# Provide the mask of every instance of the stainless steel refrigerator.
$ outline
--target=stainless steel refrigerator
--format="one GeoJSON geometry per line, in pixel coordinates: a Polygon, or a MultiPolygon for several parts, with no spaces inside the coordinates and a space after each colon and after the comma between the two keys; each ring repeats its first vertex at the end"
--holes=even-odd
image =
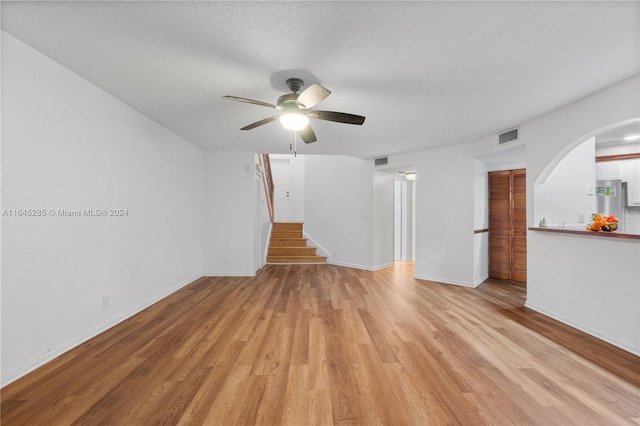
{"type": "Polygon", "coordinates": [[[624,219],[626,202],[625,201],[625,194],[621,180],[602,180],[596,182],[596,209],[597,213],[609,215],[614,214],[620,220],[619,227],[620,230],[624,230],[625,226],[624,219]]]}

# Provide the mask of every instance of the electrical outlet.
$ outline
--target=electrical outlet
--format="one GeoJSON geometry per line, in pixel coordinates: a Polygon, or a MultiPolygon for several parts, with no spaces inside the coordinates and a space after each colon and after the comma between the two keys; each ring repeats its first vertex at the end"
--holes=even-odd
{"type": "Polygon", "coordinates": [[[583,212],[579,212],[578,215],[578,223],[585,223],[585,213],[583,212]]]}
{"type": "Polygon", "coordinates": [[[589,196],[594,196],[595,194],[595,188],[593,184],[587,184],[586,187],[586,195],[589,196]]]}
{"type": "Polygon", "coordinates": [[[444,270],[444,263],[438,263],[438,270],[442,270],[440,271],[444,270]]]}
{"type": "Polygon", "coordinates": [[[102,298],[102,309],[107,309],[109,305],[109,299],[108,295],[103,295],[102,298]]]}

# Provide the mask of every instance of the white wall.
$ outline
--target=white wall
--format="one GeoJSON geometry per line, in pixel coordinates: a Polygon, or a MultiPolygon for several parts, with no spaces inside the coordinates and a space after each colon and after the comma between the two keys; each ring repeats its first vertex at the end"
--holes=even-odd
{"type": "MultiPolygon", "coordinates": [[[[527,306],[567,323],[636,354],[640,354],[639,334],[640,312],[638,289],[640,285],[640,240],[610,239],[592,236],[561,235],[528,231],[528,258],[527,306]]],[[[640,90],[639,77],[636,76],[521,126],[522,134],[527,136],[527,181],[529,226],[532,226],[534,181],[545,179],[568,152],[594,135],[617,123],[640,116],[638,97],[640,90]]]]}
{"type": "Polygon", "coordinates": [[[455,146],[435,149],[415,157],[417,177],[416,184],[416,255],[415,276],[419,278],[473,287],[474,227],[474,178],[473,145],[464,144],[455,146]]]}
{"type": "Polygon", "coordinates": [[[548,226],[556,227],[564,225],[584,229],[595,209],[595,197],[593,192],[587,193],[587,186],[594,190],[596,180],[595,175],[595,138],[592,137],[568,153],[556,166],[543,183],[538,181],[534,187],[534,209],[533,224],[539,224],[541,218],[545,217],[548,226]]]}
{"type": "Polygon", "coordinates": [[[395,177],[394,186],[394,215],[393,219],[394,227],[394,260],[400,261],[405,260],[406,254],[404,254],[402,250],[406,250],[406,243],[403,242],[403,234],[405,233],[403,229],[403,224],[406,220],[407,215],[405,211],[407,202],[405,201],[407,189],[407,181],[399,177],[395,177]]]}
{"type": "Polygon", "coordinates": [[[373,162],[347,156],[307,155],[305,161],[305,179],[306,183],[305,198],[305,231],[311,239],[330,255],[330,263],[364,269],[372,269],[373,222],[372,217],[373,195],[373,162]]]}
{"type": "MultiPolygon", "coordinates": [[[[640,153],[640,142],[626,142],[616,145],[596,145],[596,156],[618,155],[633,154],[640,153]]],[[[628,160],[621,160],[617,161],[609,161],[598,164],[615,163],[621,161],[630,161],[628,160]]],[[[640,127],[640,123],[637,123],[637,126],[640,127]]],[[[640,132],[640,129],[637,131],[640,132]]]]}
{"type": "MultiPolygon", "coordinates": [[[[262,171],[258,168],[256,172],[256,181],[255,185],[257,196],[256,220],[255,239],[257,243],[256,249],[258,253],[258,259],[256,263],[256,269],[262,268],[266,264],[266,260],[271,232],[272,229],[271,220],[268,208],[267,197],[267,192],[262,177],[262,171]]],[[[256,154],[256,164],[260,164],[256,154]]]]}
{"type": "Polygon", "coordinates": [[[372,269],[378,269],[394,265],[394,176],[388,173],[373,171],[373,222],[372,269]]]}
{"type": "MultiPolygon", "coordinates": [[[[474,160],[474,231],[479,230],[488,229],[488,167],[478,160],[474,160]]],[[[474,234],[474,286],[478,285],[488,278],[488,242],[489,236],[488,232],[474,234]]]]}
{"type": "Polygon", "coordinates": [[[3,209],[45,209],[47,217],[2,216],[2,385],[6,384],[147,306],[200,276],[202,272],[202,151],[58,64],[7,34],[2,32],[2,183],[3,209]],[[116,209],[127,209],[127,215],[120,217],[59,217],[57,209],[116,209]]]}
{"type": "Polygon", "coordinates": [[[415,261],[415,228],[416,224],[415,203],[415,187],[416,189],[415,181],[407,181],[407,188],[406,192],[407,196],[407,259],[411,261],[415,261]]]}
{"type": "Polygon", "coordinates": [[[306,156],[302,155],[291,156],[291,174],[292,178],[291,185],[291,222],[304,222],[305,218],[304,212],[305,198],[305,162],[306,156]]]}
{"type": "Polygon", "coordinates": [[[454,146],[389,156],[388,168],[394,169],[413,164],[416,168],[415,195],[415,278],[466,286],[474,286],[474,148],[471,143],[454,146]]]}
{"type": "Polygon", "coordinates": [[[204,266],[204,276],[253,276],[260,265],[255,265],[255,231],[256,198],[255,189],[255,154],[251,152],[235,152],[213,151],[204,153],[204,244],[203,248],[204,266]]]}

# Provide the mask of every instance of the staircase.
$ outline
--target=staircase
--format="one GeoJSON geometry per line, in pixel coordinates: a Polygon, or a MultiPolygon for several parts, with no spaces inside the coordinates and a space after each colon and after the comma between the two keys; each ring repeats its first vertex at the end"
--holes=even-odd
{"type": "Polygon", "coordinates": [[[306,239],[302,236],[303,223],[273,223],[273,225],[267,259],[267,263],[326,263],[326,257],[316,255],[316,248],[307,246],[306,239]]]}

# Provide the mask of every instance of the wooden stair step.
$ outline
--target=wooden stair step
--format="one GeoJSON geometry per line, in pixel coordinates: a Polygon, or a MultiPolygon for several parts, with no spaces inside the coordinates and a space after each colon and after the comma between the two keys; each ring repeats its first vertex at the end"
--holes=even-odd
{"type": "Polygon", "coordinates": [[[271,237],[274,238],[302,238],[302,231],[285,230],[283,231],[272,230],[271,237]]]}
{"type": "Polygon", "coordinates": [[[316,256],[316,247],[269,247],[268,256],[316,256]]]}
{"type": "Polygon", "coordinates": [[[283,222],[279,223],[274,223],[272,229],[274,231],[297,231],[302,232],[303,228],[303,223],[290,222],[286,222],[282,223],[283,222]]]}
{"type": "Polygon", "coordinates": [[[307,247],[306,239],[302,238],[271,238],[270,243],[270,247],[280,247],[284,246],[289,247],[307,247]]]}
{"type": "Polygon", "coordinates": [[[326,263],[327,257],[316,255],[317,248],[308,246],[307,241],[303,236],[303,223],[287,222],[285,223],[274,223],[272,229],[271,236],[267,258],[267,263],[279,263],[283,264],[292,263],[308,263],[319,264],[326,263]]]}
{"type": "Polygon", "coordinates": [[[270,263],[326,263],[326,256],[267,256],[267,262],[270,263]]]}

